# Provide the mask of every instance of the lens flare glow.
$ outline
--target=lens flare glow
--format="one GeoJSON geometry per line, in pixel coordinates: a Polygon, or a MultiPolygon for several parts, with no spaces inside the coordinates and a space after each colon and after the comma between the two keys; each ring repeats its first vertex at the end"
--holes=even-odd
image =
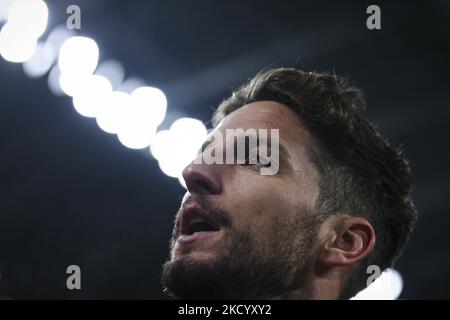
{"type": "Polygon", "coordinates": [[[40,0],[15,0],[12,4],[8,12],[8,23],[12,23],[19,28],[25,33],[32,37],[37,38],[41,36],[44,32],[47,26],[48,18],[48,8],[45,2],[40,0]]]}
{"type": "Polygon", "coordinates": [[[118,138],[121,143],[126,147],[132,149],[142,149],[146,148],[151,144],[153,139],[156,134],[156,128],[149,126],[130,126],[125,123],[125,128],[121,127],[123,128],[118,132],[118,138]]]}
{"type": "Polygon", "coordinates": [[[106,103],[100,105],[97,114],[96,120],[99,127],[104,131],[108,133],[114,134],[118,133],[127,107],[129,107],[130,103],[130,97],[128,94],[121,92],[115,91],[110,93],[106,99],[106,103]]]}
{"type": "Polygon", "coordinates": [[[183,169],[195,158],[202,144],[207,136],[207,129],[201,121],[191,118],[180,118],[171,125],[170,130],[163,130],[158,133],[150,149],[151,153],[158,161],[160,169],[168,176],[181,179],[183,169]]]}
{"type": "Polygon", "coordinates": [[[55,95],[65,94],[71,97],[75,110],[83,116],[96,119],[98,126],[104,131],[111,134],[117,134],[118,139],[125,147],[133,149],[146,149],[154,142],[151,148],[152,155],[158,160],[160,168],[165,174],[179,179],[180,183],[185,186],[181,176],[182,170],[195,156],[199,147],[207,135],[206,129],[199,119],[183,118],[175,121],[169,130],[162,130],[157,135],[157,128],[165,120],[167,109],[167,99],[163,91],[157,88],[146,86],[142,79],[134,78],[124,79],[124,67],[116,60],[107,60],[99,65],[99,48],[95,40],[88,37],[78,36],[64,25],[59,25],[52,30],[45,41],[38,42],[38,38],[43,35],[47,27],[49,14],[47,4],[42,0],[0,0],[0,22],[7,21],[0,31],[0,55],[9,62],[23,63],[22,68],[29,77],[35,78],[43,76],[48,73],[48,86],[55,95]]]}
{"type": "Polygon", "coordinates": [[[112,89],[111,85],[108,80],[104,77],[96,75],[92,75],[87,77],[83,82],[83,86],[79,90],[73,98],[73,104],[77,112],[82,115],[86,117],[96,117],[100,108],[107,102],[108,97],[111,93],[112,89]]]}
{"type": "Polygon", "coordinates": [[[80,90],[82,90],[84,83],[85,79],[90,76],[89,75],[79,74],[61,73],[61,71],[59,71],[59,80],[58,78],[59,86],[63,93],[71,97],[75,96],[80,90]]]}
{"type": "Polygon", "coordinates": [[[156,159],[158,160],[164,157],[164,154],[171,144],[172,142],[170,132],[169,130],[162,130],[158,132],[157,133],[153,142],[150,148],[152,156],[156,159]]]}
{"type": "Polygon", "coordinates": [[[34,78],[40,77],[47,73],[52,66],[56,59],[56,52],[52,46],[47,44],[48,43],[39,42],[33,56],[22,65],[24,71],[29,77],[34,78]]]}
{"type": "Polygon", "coordinates": [[[73,75],[88,75],[93,73],[97,66],[99,58],[99,49],[97,43],[92,39],[87,37],[75,36],[67,39],[62,45],[59,52],[58,62],[59,68],[62,74],[73,75]]]}
{"type": "Polygon", "coordinates": [[[167,106],[167,100],[165,94],[159,89],[152,87],[141,87],[134,90],[131,94],[132,103],[135,110],[139,113],[139,117],[142,117],[144,121],[148,121],[149,125],[158,126],[164,119],[166,114],[167,106]]]}
{"type": "Polygon", "coordinates": [[[167,101],[163,92],[157,88],[149,87],[141,87],[134,90],[130,96],[129,105],[125,108],[121,118],[120,125],[117,133],[120,142],[126,147],[134,149],[142,149],[148,147],[151,143],[156,134],[156,128],[164,119],[167,106],[167,101]]]}
{"type": "Polygon", "coordinates": [[[0,55],[6,60],[10,62],[19,63],[24,62],[31,58],[36,50],[37,44],[37,39],[25,31],[21,28],[11,24],[8,21],[3,27],[0,32],[0,55]]]}
{"type": "Polygon", "coordinates": [[[403,287],[403,280],[399,272],[393,269],[389,268],[384,272],[371,284],[366,288],[358,293],[356,296],[351,299],[355,300],[393,300],[397,299],[400,295],[402,291],[403,287]]]}

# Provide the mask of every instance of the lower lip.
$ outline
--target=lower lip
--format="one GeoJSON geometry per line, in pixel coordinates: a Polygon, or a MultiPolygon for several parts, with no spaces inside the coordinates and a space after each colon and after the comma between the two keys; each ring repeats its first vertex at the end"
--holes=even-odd
{"type": "Polygon", "coordinates": [[[207,231],[197,232],[191,235],[183,234],[178,237],[177,242],[181,244],[190,244],[199,241],[205,241],[212,240],[220,233],[220,229],[219,231],[207,231]]]}

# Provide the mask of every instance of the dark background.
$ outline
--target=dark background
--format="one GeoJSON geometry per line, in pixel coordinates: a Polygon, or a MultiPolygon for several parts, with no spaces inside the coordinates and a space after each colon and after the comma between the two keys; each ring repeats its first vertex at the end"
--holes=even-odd
{"type": "MultiPolygon", "coordinates": [[[[66,7],[76,3],[82,8],[82,28],[79,34],[93,37],[99,44],[102,59],[117,58],[125,67],[127,77],[137,76],[162,89],[167,94],[169,112],[165,126],[179,116],[189,116],[208,121],[216,105],[236,87],[264,67],[295,66],[310,71],[327,71],[346,76],[364,90],[368,103],[367,115],[378,127],[382,134],[403,147],[412,164],[415,188],[414,195],[421,219],[397,267],[405,281],[402,298],[450,298],[450,233],[449,146],[450,30],[450,6],[448,1],[261,1],[162,1],[84,0],[76,1],[46,0],[50,13],[49,30],[66,19],[66,7]],[[382,14],[382,30],[369,31],[366,27],[366,7],[371,4],[379,4],[382,14]]],[[[173,218],[184,190],[177,181],[164,175],[147,152],[125,149],[114,136],[101,132],[94,121],[78,116],[68,97],[56,97],[49,92],[46,77],[37,80],[29,79],[19,65],[0,60],[0,266],[1,270],[0,295],[16,298],[164,298],[159,283],[160,269],[168,254],[168,244],[173,218]],[[66,287],[66,266],[76,264],[82,268],[82,291],[69,291],[66,287]]]]}

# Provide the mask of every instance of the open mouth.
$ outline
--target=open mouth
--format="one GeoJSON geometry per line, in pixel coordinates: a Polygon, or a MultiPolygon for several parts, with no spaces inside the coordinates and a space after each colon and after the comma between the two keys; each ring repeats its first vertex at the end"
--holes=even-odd
{"type": "Polygon", "coordinates": [[[186,229],[186,233],[187,235],[191,235],[198,232],[211,232],[220,230],[208,221],[202,219],[202,218],[198,217],[197,218],[193,218],[189,223],[186,229]]]}
{"type": "Polygon", "coordinates": [[[182,243],[190,243],[201,239],[205,239],[214,235],[221,230],[219,223],[206,213],[202,211],[199,207],[195,206],[186,206],[184,210],[181,215],[180,228],[180,235],[178,241],[182,243]]]}
{"type": "Polygon", "coordinates": [[[209,216],[203,212],[199,209],[195,207],[196,208],[189,208],[185,210],[182,214],[181,219],[181,235],[191,235],[195,233],[202,232],[212,232],[221,230],[216,222],[209,216]]]}

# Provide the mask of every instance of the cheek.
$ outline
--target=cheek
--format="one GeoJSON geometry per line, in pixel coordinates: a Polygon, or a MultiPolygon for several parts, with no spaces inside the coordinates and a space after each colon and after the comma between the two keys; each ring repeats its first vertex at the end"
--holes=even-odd
{"type": "Polygon", "coordinates": [[[253,181],[250,176],[245,182],[238,183],[234,188],[230,188],[226,197],[228,200],[225,206],[232,216],[234,224],[234,228],[241,230],[249,230],[255,237],[259,237],[259,235],[266,236],[270,233],[277,232],[276,227],[291,220],[292,216],[296,213],[299,206],[298,201],[292,195],[296,193],[291,187],[279,182],[273,183],[267,178],[254,177],[253,181]],[[284,192],[290,188],[292,192],[284,192]]]}

